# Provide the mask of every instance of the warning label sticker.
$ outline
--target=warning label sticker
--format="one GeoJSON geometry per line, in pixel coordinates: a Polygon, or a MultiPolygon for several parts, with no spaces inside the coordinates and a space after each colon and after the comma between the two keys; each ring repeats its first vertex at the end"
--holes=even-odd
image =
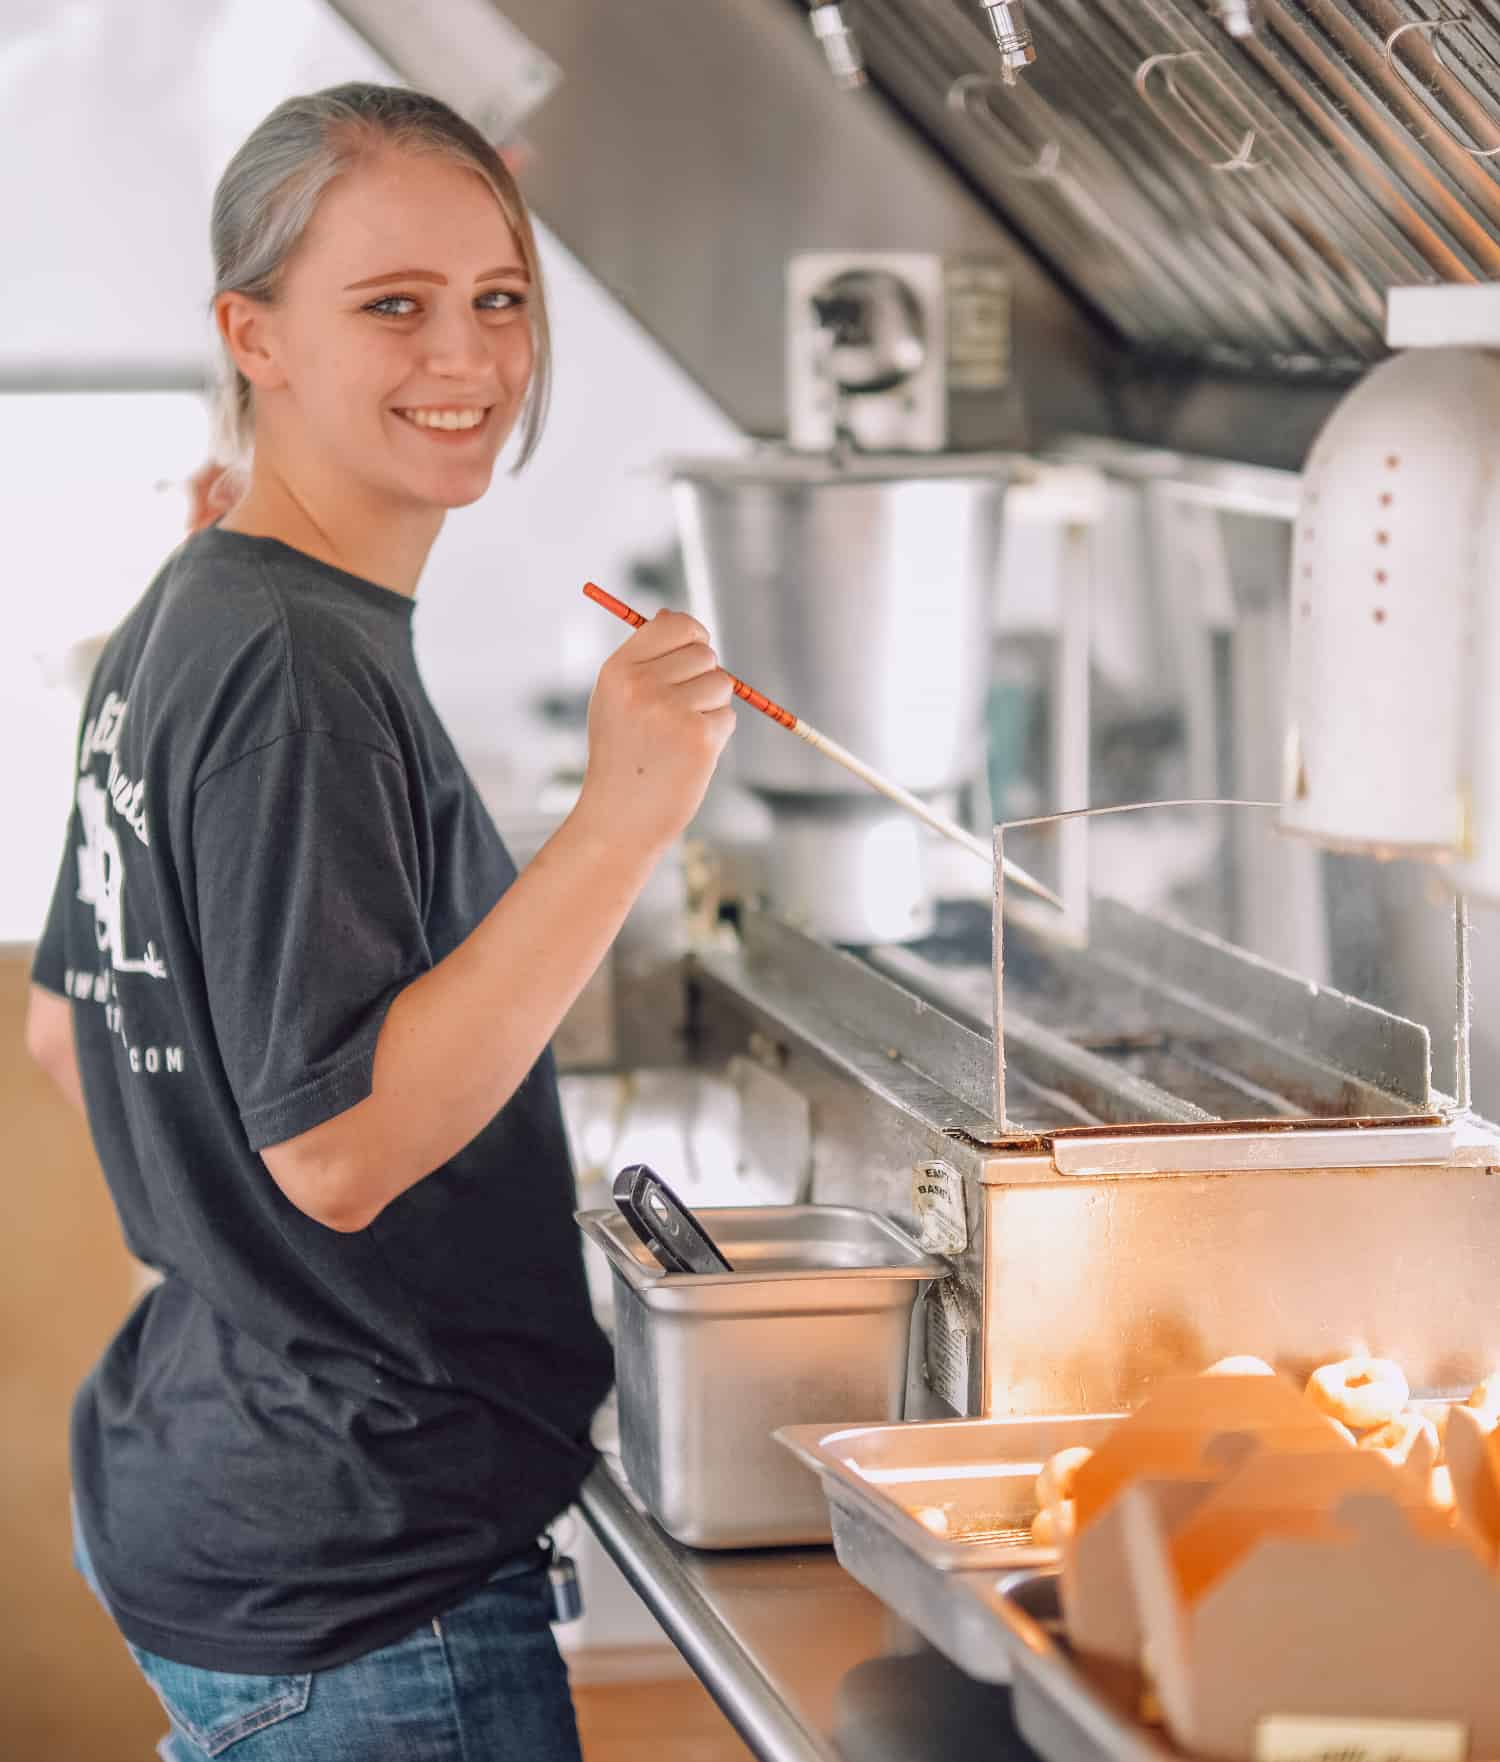
{"type": "Polygon", "coordinates": [[[926,1308],[926,1337],[928,1382],[934,1392],[960,1415],[967,1413],[970,1369],[970,1334],[958,1279],[948,1278],[934,1284],[929,1291],[926,1308]]]}

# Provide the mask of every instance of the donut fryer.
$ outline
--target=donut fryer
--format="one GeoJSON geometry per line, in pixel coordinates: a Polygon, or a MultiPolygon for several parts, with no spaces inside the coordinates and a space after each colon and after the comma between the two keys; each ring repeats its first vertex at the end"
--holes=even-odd
{"type": "MultiPolygon", "coordinates": [[[[925,1332],[908,1396],[908,1414],[1049,1415],[1128,1410],[1159,1377],[1248,1351],[1296,1372],[1361,1350],[1399,1360],[1420,1397],[1462,1393],[1500,1357],[1500,1313],[1491,1300],[1500,1260],[1496,1132],[1432,1091],[1428,1030],[1288,975],[1174,921],[1095,898],[1086,951],[1017,921],[1005,922],[1006,1126],[996,1124],[990,923],[983,909],[946,906],[937,937],[844,953],[764,913],[744,914],[738,947],[696,956],[689,983],[695,1057],[711,1067],[738,1056],[759,1061],[765,1083],[795,1092],[812,1127],[806,1195],[816,1202],[877,1207],[949,1258],[953,1273],[930,1288],[921,1311],[925,1332]]],[[[762,1132],[757,1155],[777,1156],[762,1132]]]]}

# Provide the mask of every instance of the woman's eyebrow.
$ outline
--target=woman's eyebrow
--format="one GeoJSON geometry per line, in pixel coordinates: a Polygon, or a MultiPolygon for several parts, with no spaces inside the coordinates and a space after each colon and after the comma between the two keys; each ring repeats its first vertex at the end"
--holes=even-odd
{"type": "MultiPolygon", "coordinates": [[[[419,269],[404,269],[373,276],[346,285],[343,291],[353,291],[400,281],[420,281],[442,286],[448,285],[448,278],[441,273],[419,269]]],[[[506,265],[488,270],[475,277],[476,282],[505,278],[529,280],[528,271],[521,265],[506,265]]]]}

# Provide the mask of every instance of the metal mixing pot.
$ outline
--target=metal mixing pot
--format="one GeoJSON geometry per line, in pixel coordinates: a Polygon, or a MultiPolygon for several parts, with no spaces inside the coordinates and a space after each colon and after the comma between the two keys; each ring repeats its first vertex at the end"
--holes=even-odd
{"type": "MultiPolygon", "coordinates": [[[[1014,466],[1008,457],[855,456],[842,464],[820,455],[769,452],[741,460],[685,461],[674,465],[674,489],[693,610],[711,630],[725,664],[911,790],[932,795],[952,790],[981,774],[990,623],[1005,490],[1014,466]]],[[[857,941],[924,934],[930,922],[919,829],[803,744],[760,717],[743,716],[730,752],[731,775],[769,800],[783,835],[770,860],[776,905],[834,940],[857,941]]]]}

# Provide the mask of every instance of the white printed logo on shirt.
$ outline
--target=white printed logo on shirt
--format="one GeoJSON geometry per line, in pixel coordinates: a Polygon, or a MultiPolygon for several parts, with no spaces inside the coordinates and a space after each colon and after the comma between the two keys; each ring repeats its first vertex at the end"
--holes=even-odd
{"type": "Polygon", "coordinates": [[[111,690],[96,715],[85,724],[80,745],[76,799],[84,838],[77,851],[79,899],[93,907],[98,948],[107,953],[116,972],[140,972],[161,980],[167,976],[164,962],[150,941],[140,958],[129,958],[125,949],[124,912],[125,869],[120,838],[110,821],[111,808],[143,845],[149,845],[143,781],[132,782],[120,769],[116,753],[129,703],[111,690]],[[90,772],[90,763],[97,754],[109,759],[106,781],[102,786],[90,772]]]}
{"type": "Polygon", "coordinates": [[[127,1032],[114,975],[125,973],[166,980],[167,966],[152,940],[138,956],[127,951],[124,912],[128,841],[123,840],[118,826],[126,827],[140,845],[150,847],[143,781],[130,779],[121,769],[116,754],[128,704],[118,693],[108,692],[97,714],[85,724],[80,745],[76,801],[82,835],[76,849],[78,899],[93,908],[96,943],[101,955],[108,955],[109,969],[93,974],[69,970],[66,989],[72,997],[104,1003],[110,1030],[125,1043],[130,1068],[135,1073],[181,1072],[185,1066],[181,1047],[134,1046],[127,1032]],[[90,769],[93,759],[107,756],[109,765],[103,782],[90,769]]]}
{"type": "Polygon", "coordinates": [[[143,972],[155,978],[166,978],[166,966],[149,940],[141,957],[133,959],[126,954],[123,915],[125,873],[120,838],[108,820],[109,797],[94,778],[85,772],[79,779],[76,796],[83,836],[77,850],[78,898],[94,908],[96,937],[100,952],[108,952],[113,969],[122,972],[143,972]]]}

